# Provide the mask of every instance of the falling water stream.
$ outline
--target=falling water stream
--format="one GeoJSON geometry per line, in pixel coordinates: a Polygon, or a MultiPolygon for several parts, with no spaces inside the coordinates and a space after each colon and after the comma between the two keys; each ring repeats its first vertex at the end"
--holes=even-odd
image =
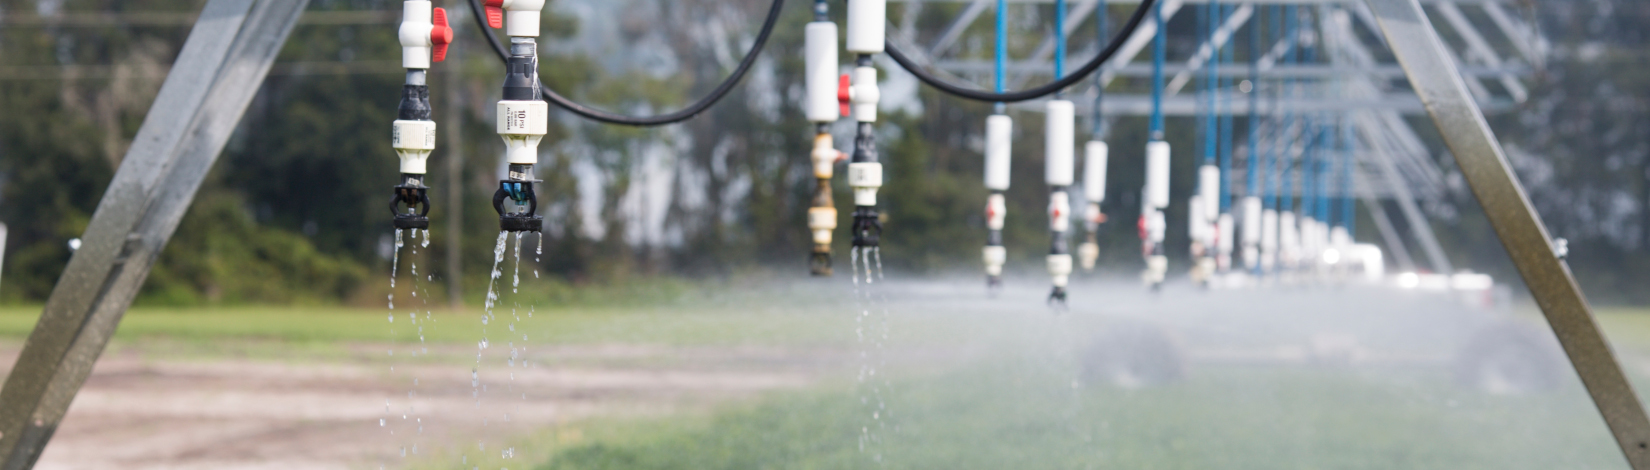
{"type": "Polygon", "coordinates": [[[851,269],[856,303],[856,336],[859,346],[860,367],[857,376],[860,403],[868,421],[862,425],[858,443],[859,452],[868,455],[874,465],[884,466],[883,455],[888,427],[887,422],[890,415],[885,398],[891,384],[886,375],[886,346],[890,330],[886,297],[877,281],[883,281],[880,247],[855,247],[850,250],[851,269]],[[863,264],[864,286],[860,284],[861,264],[863,264]]]}
{"type": "MultiPolygon", "coordinates": [[[[430,231],[415,229],[408,231],[398,229],[395,234],[390,283],[390,292],[387,296],[389,331],[391,338],[397,337],[396,320],[397,313],[394,301],[402,249],[412,245],[408,257],[410,279],[412,283],[408,286],[408,294],[419,302],[415,305],[409,305],[406,312],[408,323],[418,338],[418,343],[408,350],[410,357],[429,354],[425,340],[424,323],[433,322],[434,318],[428,304],[428,294],[423,281],[433,281],[433,274],[420,273],[417,265],[419,249],[428,247],[430,243],[430,231]]],[[[422,417],[412,402],[417,396],[420,379],[413,377],[406,395],[407,403],[398,407],[390,400],[386,400],[384,416],[379,419],[379,426],[384,428],[392,436],[402,436],[394,439],[410,439],[423,433],[422,417]],[[395,420],[397,408],[401,409],[399,420],[395,420]],[[398,435],[397,429],[405,431],[398,435]]],[[[418,454],[417,442],[408,443],[404,440],[399,446],[400,457],[418,454]]],[[[386,353],[392,357],[396,354],[394,344],[386,353]]],[[[395,369],[393,361],[388,370],[393,373],[395,369]]]]}
{"type": "MultiPolygon", "coordinates": [[[[491,277],[487,293],[484,314],[481,319],[482,333],[471,374],[472,397],[483,427],[487,427],[495,417],[502,422],[509,422],[513,413],[518,415],[527,398],[525,393],[515,389],[515,368],[529,368],[526,357],[528,336],[520,328],[522,306],[518,297],[521,281],[521,258],[524,232],[514,234],[514,247],[512,251],[510,232],[500,231],[494,249],[494,264],[490,272],[491,277]],[[498,314],[504,300],[499,282],[502,278],[506,252],[512,253],[511,305],[508,322],[503,333],[504,346],[509,348],[509,353],[502,361],[507,369],[502,383],[491,384],[484,381],[482,375],[487,353],[491,346],[489,329],[498,319],[498,314]],[[489,394],[489,385],[499,397],[520,399],[508,408],[493,408],[493,403],[482,399],[489,394]]],[[[543,236],[539,235],[532,273],[535,278],[539,277],[538,262],[542,253],[543,236]]],[[[508,460],[515,456],[517,450],[505,444],[498,452],[501,458],[508,460]]],[[[479,441],[476,449],[484,455],[487,451],[487,442],[479,441]]],[[[529,304],[526,315],[530,319],[537,308],[529,304]]],[[[469,465],[469,457],[464,455],[462,462],[469,465]]]]}

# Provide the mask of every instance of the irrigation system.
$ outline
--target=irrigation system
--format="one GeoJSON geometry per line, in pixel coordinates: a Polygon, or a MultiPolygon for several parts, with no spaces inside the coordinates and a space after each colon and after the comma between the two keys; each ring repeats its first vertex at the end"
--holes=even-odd
{"type": "MultiPolygon", "coordinates": [[[[1650,470],[1650,423],[1568,269],[1513,173],[1482,112],[1528,98],[1521,77],[1542,56],[1532,31],[1493,0],[1425,0],[1340,0],[1225,2],[1192,0],[1016,0],[1012,3],[1054,3],[1047,39],[1030,57],[1009,57],[1006,0],[949,0],[969,3],[932,44],[918,45],[913,32],[887,21],[889,1],[920,9],[917,0],[814,0],[805,30],[805,113],[815,135],[809,158],[815,185],[807,219],[810,273],[829,277],[838,216],[830,189],[837,165],[844,163],[854,206],[848,226],[854,258],[876,256],[884,231],[877,198],[885,177],[875,138],[880,97],[877,56],[882,54],[928,86],[957,98],[995,103],[984,126],[985,244],[982,253],[988,289],[1001,285],[1007,256],[1003,242],[1014,135],[1011,111],[1044,112],[1045,181],[1048,193],[1050,305],[1064,305],[1074,267],[1095,270],[1101,253],[1096,234],[1106,217],[1108,164],[1120,158],[1141,158],[1146,175],[1139,191],[1139,232],[1147,287],[1156,290],[1170,274],[1166,232],[1184,229],[1189,236],[1190,279],[1210,287],[1237,287],[1376,267],[1387,253],[1406,272],[1419,269],[1385,210],[1394,203],[1434,272],[1454,274],[1417,204],[1440,195],[1443,179],[1406,115],[1430,116],[1632,467],[1650,470]],[[1197,144],[1179,153],[1195,160],[1194,188],[1177,202],[1166,125],[1168,115],[1193,116],[1197,144]],[[995,7],[994,58],[989,62],[946,56],[971,25],[995,7]],[[1145,147],[1111,154],[1109,122],[1130,114],[1147,116],[1145,147]],[[1519,59],[1500,56],[1461,9],[1474,8],[1518,49],[1519,59]],[[1178,14],[1197,15],[1191,54],[1171,54],[1169,22],[1178,14]],[[1088,59],[1068,71],[1068,35],[1092,15],[1099,40],[1075,54],[1088,59]],[[1359,200],[1383,237],[1385,252],[1353,240],[1359,200]],[[829,126],[846,117],[856,124],[849,151],[838,150],[829,126]],[[1081,181],[1076,180],[1078,115],[1089,116],[1081,181]],[[846,32],[840,43],[830,4],[845,4],[846,32]],[[1128,94],[1141,87],[1111,86],[1120,76],[1149,83],[1149,95],[1128,94]],[[1458,48],[1441,37],[1427,10],[1448,23],[1458,48]],[[1108,12],[1112,3],[1130,4],[1130,13],[1114,26],[1108,12]],[[1186,204],[1185,225],[1166,220],[1171,204],[1186,204]],[[1073,256],[1074,210],[1086,235],[1073,256]],[[969,85],[989,74],[990,91],[969,85]],[[851,65],[840,63],[838,45],[844,45],[851,65]],[[1132,64],[1150,46],[1149,64],[1132,64]]],[[[223,147],[308,2],[303,0],[210,0],[205,6],[27,342],[0,395],[0,470],[33,467],[223,147]]],[[[547,132],[552,106],[583,118],[616,125],[655,126],[690,120],[718,102],[749,72],[776,27],[785,1],[774,0],[750,49],[722,84],[681,110],[654,116],[623,116],[574,102],[541,83],[538,40],[545,0],[466,0],[505,70],[495,118],[507,168],[492,199],[502,233],[539,232],[545,223],[535,189],[540,144],[547,132]]],[[[399,32],[406,78],[391,138],[401,164],[390,207],[396,229],[428,229],[431,203],[426,161],[437,145],[427,70],[444,59],[455,35],[446,11],[429,0],[406,0],[399,32]]]]}

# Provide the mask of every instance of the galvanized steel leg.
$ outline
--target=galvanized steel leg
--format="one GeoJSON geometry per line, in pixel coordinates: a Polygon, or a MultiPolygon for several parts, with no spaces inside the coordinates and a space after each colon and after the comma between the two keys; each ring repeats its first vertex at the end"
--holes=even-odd
{"type": "Polygon", "coordinates": [[[85,231],[82,248],[75,252],[53,291],[36,326],[0,392],[0,470],[28,469],[36,462],[145,279],[153,263],[183,217],[203,179],[236,126],[308,2],[304,0],[211,0],[203,9],[137,135],[85,231]]]}
{"type": "Polygon", "coordinates": [[[1519,271],[1632,468],[1650,470],[1650,420],[1593,317],[1589,307],[1565,262],[1556,255],[1548,234],[1511,169],[1500,146],[1417,0],[1367,0],[1387,41],[1414,88],[1441,133],[1498,236],[1519,271]]]}

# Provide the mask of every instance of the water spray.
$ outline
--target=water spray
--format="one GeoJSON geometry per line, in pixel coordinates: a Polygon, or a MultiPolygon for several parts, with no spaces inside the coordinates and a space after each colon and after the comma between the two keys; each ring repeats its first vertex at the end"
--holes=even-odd
{"type": "Polygon", "coordinates": [[[392,145],[400,160],[400,183],[392,189],[394,194],[389,206],[393,216],[393,226],[398,229],[428,229],[431,204],[424,183],[427,159],[435,148],[436,134],[436,123],[431,120],[431,107],[427,82],[427,71],[433,62],[443,62],[454,36],[444,8],[433,8],[430,0],[406,0],[404,4],[404,12],[398,35],[402,48],[406,77],[398,110],[397,120],[393,122],[392,145]]]}
{"type": "Polygon", "coordinates": [[[508,232],[540,232],[543,218],[536,214],[538,204],[534,188],[536,181],[534,167],[538,159],[538,145],[547,132],[548,104],[544,101],[539,87],[536,38],[540,33],[540,15],[546,0],[486,0],[485,11],[489,27],[504,28],[510,39],[506,78],[503,87],[503,99],[497,103],[497,131],[506,144],[507,175],[493,197],[493,207],[500,217],[500,230],[508,232]]]}
{"type": "Polygon", "coordinates": [[[810,157],[816,184],[807,220],[814,244],[810,256],[810,273],[816,276],[828,276],[832,274],[831,244],[833,232],[837,225],[837,214],[830,185],[836,162],[842,159],[842,153],[836,149],[828,126],[849,112],[850,91],[846,85],[848,77],[839,82],[836,73],[838,68],[836,23],[829,21],[827,0],[815,0],[814,21],[807,24],[805,31],[805,76],[806,98],[805,109],[808,120],[814,123],[816,133],[810,157]]]}
{"type": "Polygon", "coordinates": [[[882,167],[878,160],[874,131],[880,93],[877,83],[877,71],[872,65],[872,55],[884,52],[886,19],[886,0],[850,0],[848,4],[848,27],[847,50],[856,55],[856,66],[849,84],[850,111],[857,122],[857,130],[851,162],[848,166],[848,182],[853,191],[855,206],[852,225],[852,245],[856,248],[878,247],[883,227],[876,206],[877,193],[883,182],[882,167]]]}

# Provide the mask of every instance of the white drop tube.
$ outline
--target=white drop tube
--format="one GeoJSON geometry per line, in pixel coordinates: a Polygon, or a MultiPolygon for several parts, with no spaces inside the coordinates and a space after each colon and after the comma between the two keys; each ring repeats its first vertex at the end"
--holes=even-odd
{"type": "Polygon", "coordinates": [[[840,118],[840,107],[837,99],[839,83],[837,73],[839,68],[837,50],[837,27],[835,23],[826,21],[809,22],[805,29],[805,61],[806,115],[808,120],[817,123],[826,123],[833,122],[840,118]]]}
{"type": "Polygon", "coordinates": [[[1190,197],[1188,201],[1188,235],[1192,241],[1202,243],[1207,247],[1210,225],[1207,217],[1205,213],[1205,205],[1202,203],[1204,195],[1198,194],[1190,197]]]}
{"type": "Polygon", "coordinates": [[[1085,146],[1084,189],[1086,198],[1089,202],[1097,204],[1104,201],[1106,191],[1106,181],[1109,149],[1106,143],[1101,141],[1088,141],[1085,146]]]}
{"type": "Polygon", "coordinates": [[[429,0],[408,0],[403,3],[404,7],[403,17],[398,33],[403,52],[403,69],[430,69],[433,45],[431,34],[433,27],[433,6],[429,0]]]}
{"type": "Polygon", "coordinates": [[[1199,189],[1198,193],[1201,197],[1201,202],[1203,206],[1202,214],[1207,222],[1212,223],[1219,214],[1219,202],[1221,183],[1220,179],[1221,173],[1218,167],[1211,165],[1202,165],[1199,171],[1199,189]]]}
{"type": "Polygon", "coordinates": [[[1271,209],[1262,210],[1261,225],[1260,252],[1260,267],[1265,270],[1270,270],[1275,262],[1278,246],[1278,213],[1271,209]]]}
{"type": "Polygon", "coordinates": [[[999,191],[1007,191],[1010,185],[1012,119],[1007,115],[995,114],[988,117],[986,124],[985,185],[988,190],[999,191]]]}
{"type": "Polygon", "coordinates": [[[1295,261],[1299,254],[1299,232],[1296,215],[1291,211],[1284,211],[1279,213],[1278,232],[1278,253],[1282,256],[1280,260],[1290,267],[1295,261]]]}
{"type": "Polygon", "coordinates": [[[1234,220],[1231,214],[1220,214],[1216,221],[1217,253],[1223,269],[1230,263],[1230,257],[1233,252],[1234,246],[1234,220]]]}
{"type": "Polygon", "coordinates": [[[1063,100],[1051,100],[1046,103],[1045,146],[1046,155],[1045,166],[1046,171],[1045,180],[1051,186],[1068,186],[1074,183],[1074,152],[1075,140],[1074,127],[1075,123],[1073,102],[1063,100]]]}
{"type": "Polygon", "coordinates": [[[885,42],[886,8],[886,0],[848,0],[847,32],[848,36],[846,48],[849,52],[857,54],[875,54],[883,52],[885,42]]]}
{"type": "Polygon", "coordinates": [[[1244,246],[1253,246],[1259,244],[1262,236],[1262,203],[1258,197],[1250,196],[1242,200],[1243,231],[1242,232],[1244,246]]]}
{"type": "Polygon", "coordinates": [[[1164,209],[1170,204],[1170,147],[1168,143],[1163,141],[1149,141],[1146,148],[1147,163],[1146,200],[1148,207],[1156,209],[1164,209]]]}

